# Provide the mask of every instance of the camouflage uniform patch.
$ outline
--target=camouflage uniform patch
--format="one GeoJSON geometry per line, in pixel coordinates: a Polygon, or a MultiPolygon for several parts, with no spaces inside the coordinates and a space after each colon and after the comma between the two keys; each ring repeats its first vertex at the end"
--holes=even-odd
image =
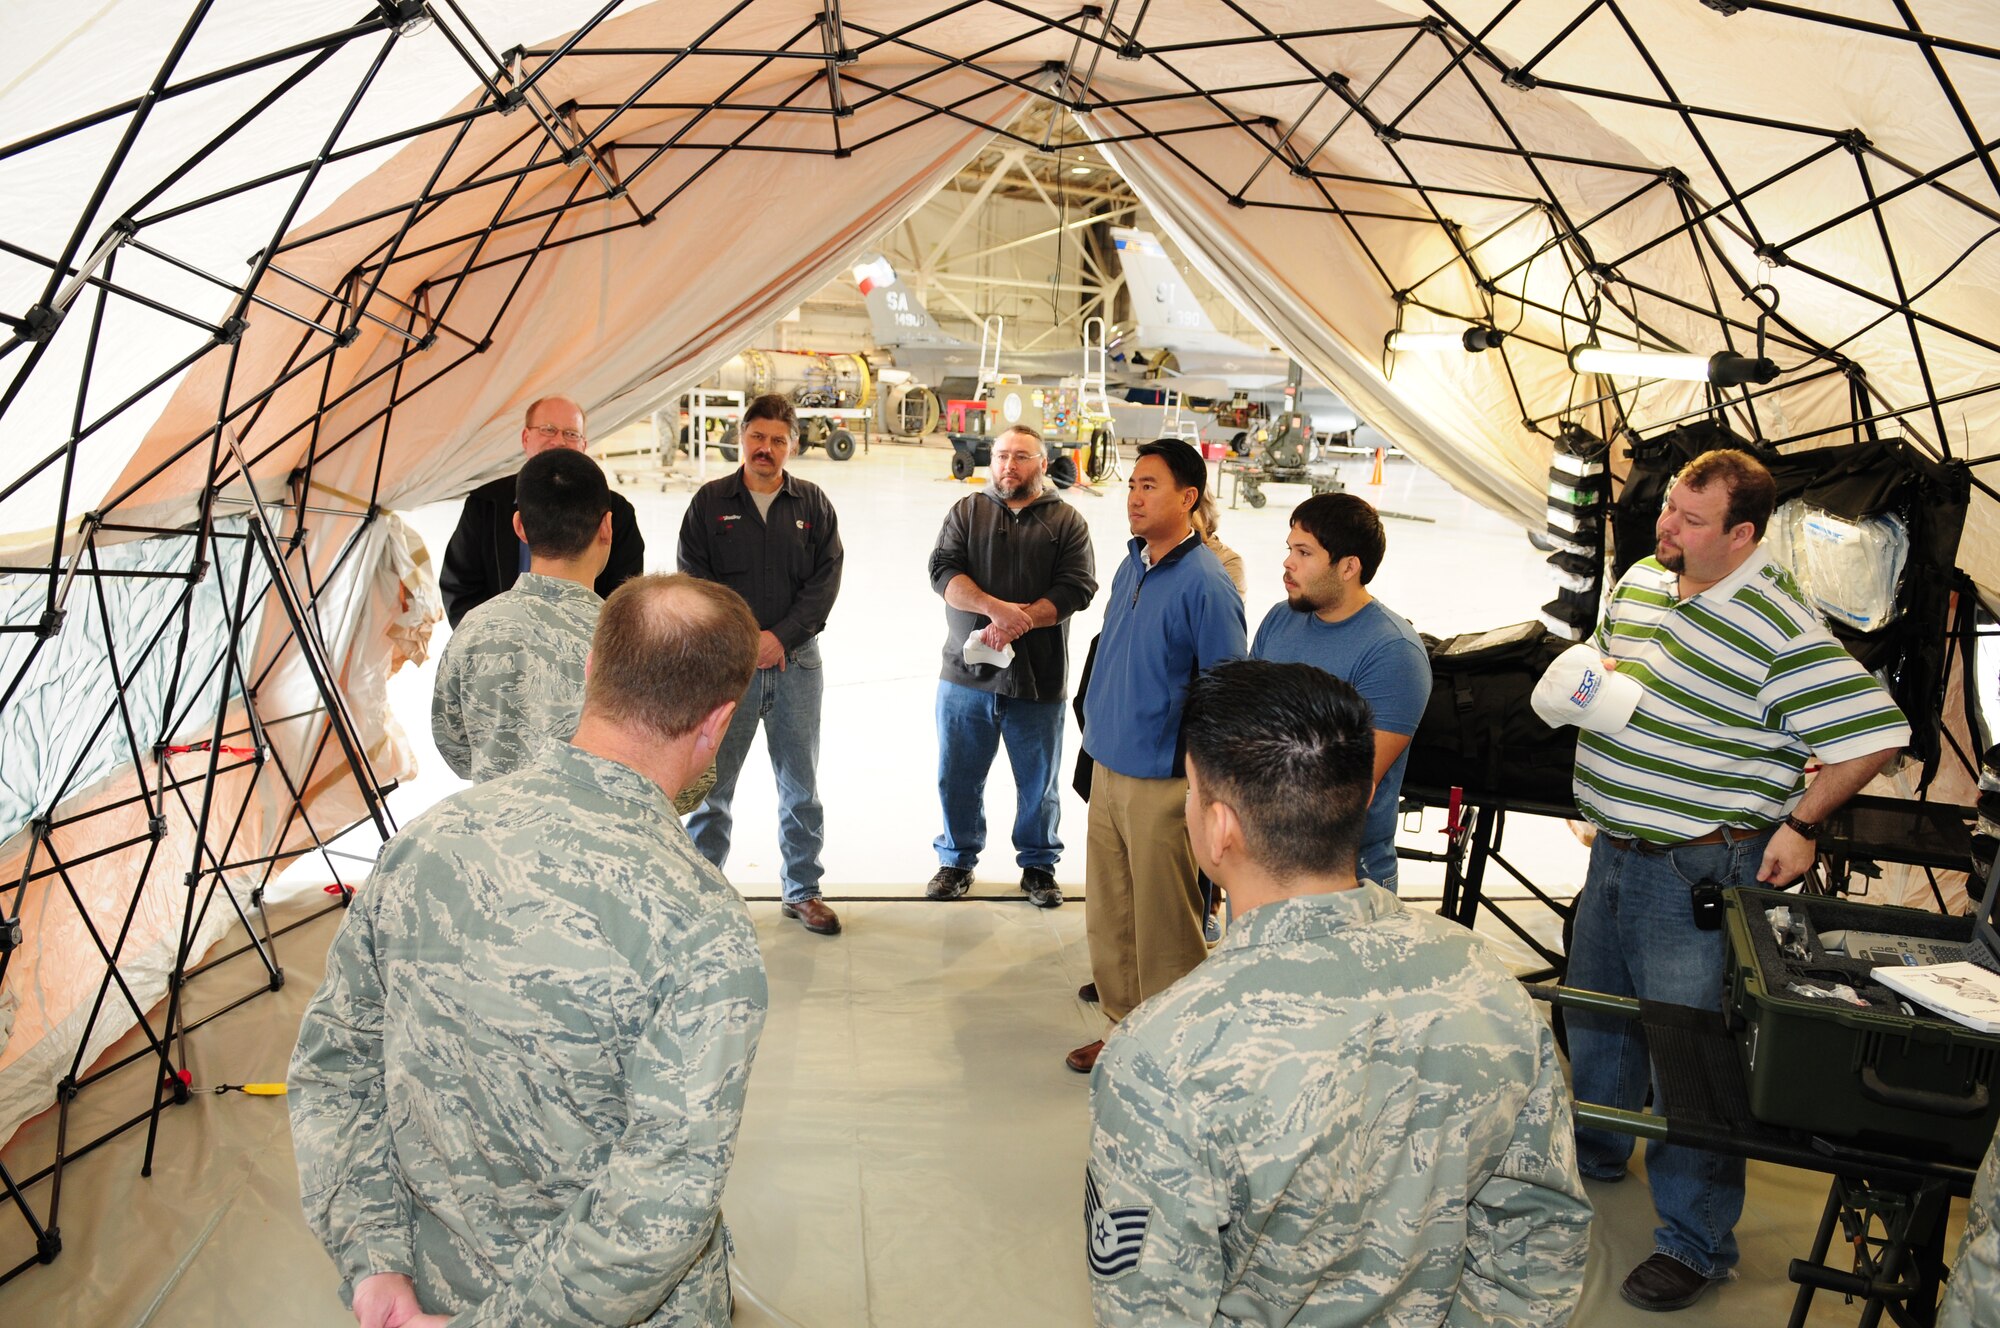
{"type": "Polygon", "coordinates": [[[1993,1324],[2000,1313],[2000,1226],[1995,1223],[1996,1208],[2000,1208],[2000,1141],[1989,1149],[1976,1181],[1967,1212],[1963,1240],[1951,1269],[1945,1297],[1937,1319],[1938,1328],[1968,1328],[1993,1324]]]}

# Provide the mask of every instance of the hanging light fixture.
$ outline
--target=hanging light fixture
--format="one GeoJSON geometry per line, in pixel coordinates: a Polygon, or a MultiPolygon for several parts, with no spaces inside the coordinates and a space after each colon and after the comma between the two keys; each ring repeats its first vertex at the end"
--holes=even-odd
{"type": "Polygon", "coordinates": [[[1386,349],[1393,352],[1442,352],[1459,351],[1474,353],[1496,348],[1505,337],[1505,333],[1495,328],[1471,326],[1460,332],[1440,331],[1424,332],[1392,331],[1385,340],[1386,349]]]}
{"type": "Polygon", "coordinates": [[[1768,384],[1778,376],[1778,365],[1768,358],[1746,356],[1725,350],[1707,356],[1686,353],[1606,349],[1592,344],[1573,348],[1568,355],[1571,370],[1577,374],[1653,378],[1707,383],[1720,388],[1738,387],[1748,383],[1768,384]]]}

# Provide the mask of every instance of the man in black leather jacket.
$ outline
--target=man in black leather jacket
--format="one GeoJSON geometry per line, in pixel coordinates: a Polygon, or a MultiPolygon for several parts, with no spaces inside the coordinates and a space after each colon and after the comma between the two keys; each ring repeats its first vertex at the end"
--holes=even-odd
{"type": "MultiPolygon", "coordinates": [[[[516,475],[510,473],[468,493],[457,525],[447,547],[438,579],[449,623],[455,628],[467,612],[511,587],[527,567],[527,549],[514,530],[516,475]]],[[[582,451],[588,444],[584,412],[576,402],[566,397],[545,397],[528,406],[520,439],[525,459],[555,446],[582,451]]],[[[609,560],[593,589],[606,599],[621,583],[643,572],[644,544],[631,503],[614,490],[611,494],[612,544],[609,560]]]]}

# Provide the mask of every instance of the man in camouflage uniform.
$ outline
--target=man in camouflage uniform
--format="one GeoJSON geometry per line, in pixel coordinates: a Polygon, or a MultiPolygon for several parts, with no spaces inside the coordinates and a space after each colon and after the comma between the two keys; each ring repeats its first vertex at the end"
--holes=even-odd
{"type": "Polygon", "coordinates": [[[2000,1226],[1995,1223],[1996,1211],[2000,1211],[2000,1141],[1990,1147],[1974,1187],[1958,1255],[1952,1266],[1944,1300],[1937,1319],[1938,1328],[1970,1328],[1994,1322],[1994,1316],[2000,1313],[2000,1226]]]}
{"type": "Polygon", "coordinates": [[[572,742],[553,744],[529,767],[459,792],[390,842],[330,949],[326,979],[305,1015],[290,1072],[292,1129],[306,1219],[333,1259],[361,1324],[433,1323],[422,1311],[457,1314],[456,1325],[726,1325],[730,1300],[720,1203],[767,1003],[765,971],[744,903],[690,842],[669,800],[710,763],[755,667],[758,627],[746,604],[729,589],[675,575],[629,581],[603,607],[582,716],[572,742]]]}
{"type": "Polygon", "coordinates": [[[475,783],[513,772],[532,761],[549,742],[565,742],[573,732],[582,707],[586,660],[603,601],[592,587],[611,551],[610,489],[599,466],[583,453],[554,447],[529,459],[518,476],[514,524],[530,551],[529,569],[512,587],[469,612],[450,637],[435,673],[431,729],[438,749],[454,773],[475,783]]]}
{"type": "Polygon", "coordinates": [[[1094,1068],[1092,1157],[1086,1179],[1087,1248],[1097,1325],[1468,1323],[1565,1324],[1580,1296],[1591,1212],[1575,1167],[1570,1105],[1551,1033],[1520,986],[1470,931],[1403,906],[1391,892],[1355,880],[1357,852],[1371,794],[1374,748],[1371,712],[1350,685],[1308,665],[1250,660],[1217,665],[1190,686],[1184,714],[1190,840],[1197,862],[1231,893],[1238,920],[1210,958],[1119,1024],[1094,1068]]]}

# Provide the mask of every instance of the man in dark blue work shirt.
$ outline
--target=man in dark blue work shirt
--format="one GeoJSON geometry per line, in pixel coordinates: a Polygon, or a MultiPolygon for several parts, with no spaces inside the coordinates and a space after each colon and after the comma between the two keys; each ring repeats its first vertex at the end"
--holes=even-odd
{"type": "Polygon", "coordinates": [[[816,779],[823,687],[818,640],[839,589],[843,556],[834,509],[820,487],[786,473],[785,464],[797,439],[797,418],[788,400],[773,393],[754,399],[745,410],[740,435],[743,463],[735,473],[702,486],[689,505],[679,536],[678,565],[682,572],[729,586],[747,601],[760,627],[757,671],[718,751],[716,785],[690,819],[688,828],[701,854],[721,869],[729,853],[734,788],[759,723],[763,723],[780,801],[783,912],[819,935],[837,935],[842,924],[820,895],[823,812],[816,779]]]}

